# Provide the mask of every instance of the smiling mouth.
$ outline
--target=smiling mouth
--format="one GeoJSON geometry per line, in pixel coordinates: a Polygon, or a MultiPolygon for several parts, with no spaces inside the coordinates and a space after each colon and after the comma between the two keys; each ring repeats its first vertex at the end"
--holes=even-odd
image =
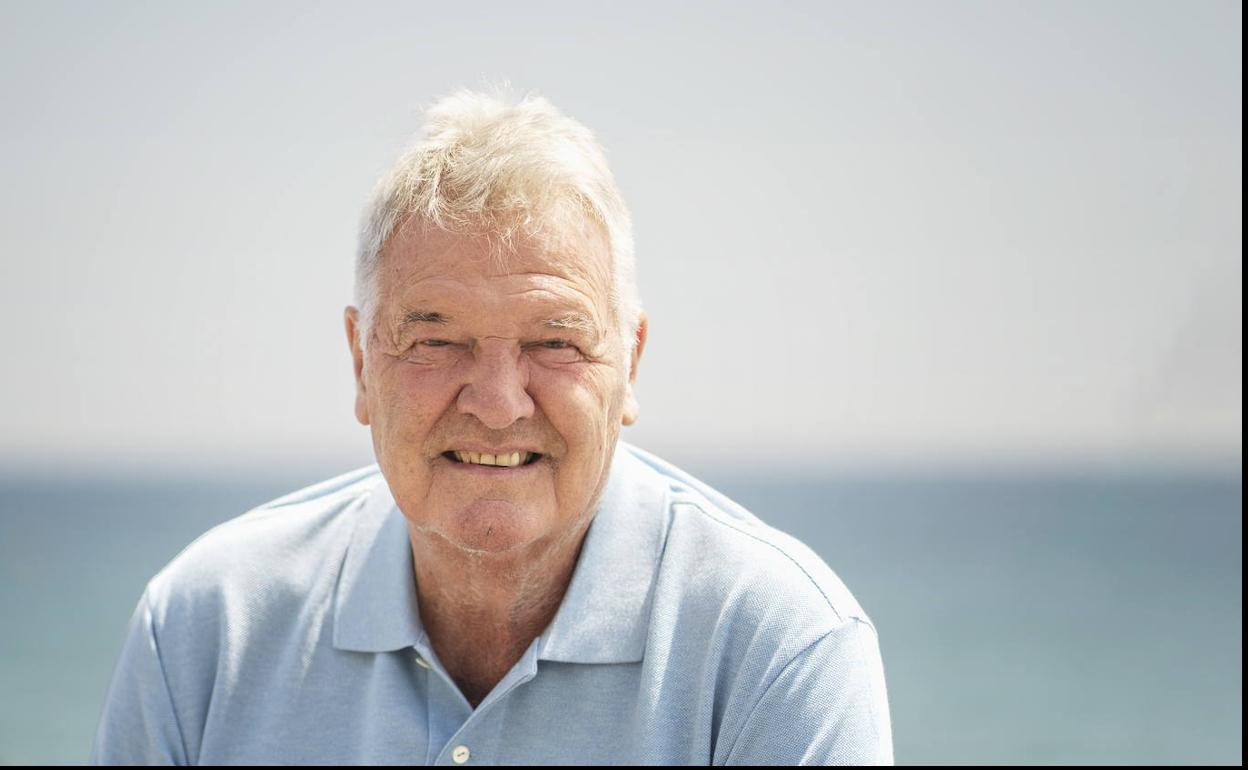
{"type": "Polygon", "coordinates": [[[542,459],[544,455],[533,452],[517,452],[494,454],[454,450],[443,452],[442,456],[458,464],[508,468],[531,465],[542,459]]]}

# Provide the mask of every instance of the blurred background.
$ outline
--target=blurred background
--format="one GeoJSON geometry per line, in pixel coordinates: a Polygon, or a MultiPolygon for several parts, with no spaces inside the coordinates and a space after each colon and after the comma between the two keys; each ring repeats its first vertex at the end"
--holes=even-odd
{"type": "Polygon", "coordinates": [[[643,418],[623,438],[686,468],[813,547],[844,580],[879,628],[899,764],[1242,763],[1242,10],[1239,2],[649,3],[358,3],[20,2],[0,1],[0,197],[0,341],[7,356],[0,395],[0,764],[85,762],[128,618],[148,579],[202,531],[283,493],[373,461],[368,431],[355,422],[342,308],[350,302],[356,222],[372,186],[420,125],[423,106],[454,89],[502,84],[539,93],[596,131],[634,214],[641,291],[652,329],[637,383],[643,418]]]}

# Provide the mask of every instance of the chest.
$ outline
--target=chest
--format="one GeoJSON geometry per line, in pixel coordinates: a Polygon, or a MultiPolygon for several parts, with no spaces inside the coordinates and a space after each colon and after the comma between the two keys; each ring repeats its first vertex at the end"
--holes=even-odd
{"type": "MultiPolygon", "coordinates": [[[[661,678],[640,663],[587,665],[524,661],[505,673],[489,696],[474,708],[454,681],[423,663],[411,649],[400,653],[361,654],[335,670],[307,670],[299,687],[285,689],[282,697],[215,691],[197,747],[188,744],[188,752],[202,764],[280,763],[285,764],[452,764],[467,751],[471,763],[564,764],[572,763],[707,764],[713,755],[717,721],[709,700],[697,696],[697,688],[660,686],[661,678]]],[[[283,677],[296,672],[269,672],[283,677]]]]}

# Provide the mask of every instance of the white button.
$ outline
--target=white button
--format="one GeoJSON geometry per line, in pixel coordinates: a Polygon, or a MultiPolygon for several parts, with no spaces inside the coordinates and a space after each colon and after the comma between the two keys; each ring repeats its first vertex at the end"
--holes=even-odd
{"type": "Polygon", "coordinates": [[[467,746],[459,745],[452,750],[452,760],[457,764],[463,764],[467,762],[470,756],[470,752],[467,746]]]}
{"type": "Polygon", "coordinates": [[[417,654],[416,657],[416,663],[420,666],[426,669],[431,669],[430,664],[425,661],[421,655],[417,654]]]}

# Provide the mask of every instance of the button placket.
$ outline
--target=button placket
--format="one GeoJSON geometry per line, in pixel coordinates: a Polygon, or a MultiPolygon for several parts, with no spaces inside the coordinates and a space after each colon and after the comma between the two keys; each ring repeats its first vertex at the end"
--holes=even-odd
{"type": "MultiPolygon", "coordinates": [[[[537,672],[537,653],[542,637],[538,637],[530,646],[523,657],[479,705],[468,714],[467,718],[445,745],[454,745],[449,754],[443,753],[439,756],[457,764],[467,764],[472,754],[467,744],[454,742],[473,736],[477,749],[483,752],[486,764],[494,764],[493,753],[497,751],[497,724],[492,724],[491,715],[502,701],[516,688],[533,679],[537,672]],[[490,730],[483,734],[480,728],[491,724],[490,730]],[[492,731],[494,735],[494,741],[487,734],[492,731]]],[[[468,702],[448,677],[447,682],[459,701],[467,707],[468,702]]]]}

